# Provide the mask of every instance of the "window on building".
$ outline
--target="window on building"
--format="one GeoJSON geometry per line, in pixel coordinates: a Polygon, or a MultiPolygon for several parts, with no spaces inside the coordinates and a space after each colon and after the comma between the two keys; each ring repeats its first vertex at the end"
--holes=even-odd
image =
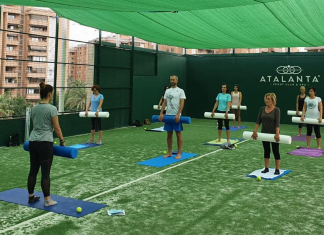
{"type": "Polygon", "coordinates": [[[39,68],[31,67],[27,67],[27,72],[30,73],[46,73],[46,68],[39,68]]]}
{"type": "Polygon", "coordinates": [[[34,20],[46,22],[48,21],[48,17],[47,16],[39,15],[30,15],[30,20],[34,20]]]}
{"type": "Polygon", "coordinates": [[[31,57],[30,55],[29,60],[34,61],[41,61],[42,62],[46,61],[46,57],[32,56],[31,57]]]}
{"type": "Polygon", "coordinates": [[[46,37],[33,37],[30,39],[34,42],[46,42],[46,40],[47,42],[46,37]]]}
{"type": "Polygon", "coordinates": [[[47,27],[42,27],[30,26],[29,30],[30,28],[30,31],[42,31],[43,32],[47,31],[47,27]]]}
{"type": "Polygon", "coordinates": [[[31,83],[36,83],[45,82],[45,78],[40,78],[28,77],[28,81],[31,83]]]}
{"type": "Polygon", "coordinates": [[[13,51],[14,49],[14,47],[12,46],[7,46],[7,51],[13,51]]]}
{"type": "Polygon", "coordinates": [[[13,30],[17,27],[13,25],[12,25],[8,25],[8,29],[11,29],[13,30]]]}
{"type": "Polygon", "coordinates": [[[14,39],[14,37],[13,36],[9,36],[8,34],[7,39],[8,40],[13,41],[14,39]]]}
{"type": "Polygon", "coordinates": [[[38,52],[43,52],[41,53],[46,52],[46,47],[44,46],[45,47],[41,46],[29,46],[29,51],[38,52]]]}
{"type": "Polygon", "coordinates": [[[16,16],[13,14],[8,14],[8,19],[15,19],[16,16]]]}
{"type": "Polygon", "coordinates": [[[15,77],[6,77],[5,79],[5,83],[15,83],[15,77]]]}
{"type": "Polygon", "coordinates": [[[6,59],[9,60],[14,60],[16,58],[11,56],[6,56],[6,59]]]}
{"type": "Polygon", "coordinates": [[[27,89],[26,92],[28,94],[39,94],[39,89],[27,89]]]}

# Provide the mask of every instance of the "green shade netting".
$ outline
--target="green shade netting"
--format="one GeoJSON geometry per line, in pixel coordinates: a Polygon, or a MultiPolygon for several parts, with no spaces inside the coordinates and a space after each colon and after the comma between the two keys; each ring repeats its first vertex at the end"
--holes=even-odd
{"type": "Polygon", "coordinates": [[[84,25],[115,33],[135,36],[142,39],[153,42],[187,48],[212,49],[223,48],[253,48],[276,47],[308,47],[324,45],[324,0],[290,0],[272,1],[268,0],[258,1],[243,0],[203,1],[181,0],[173,1],[147,0],[133,1],[95,1],[85,0],[81,1],[65,0],[53,0],[49,2],[26,0],[4,0],[5,4],[41,6],[50,7],[61,16],[84,25]],[[179,13],[165,12],[150,12],[154,11],[167,11],[179,10],[179,13]]]}

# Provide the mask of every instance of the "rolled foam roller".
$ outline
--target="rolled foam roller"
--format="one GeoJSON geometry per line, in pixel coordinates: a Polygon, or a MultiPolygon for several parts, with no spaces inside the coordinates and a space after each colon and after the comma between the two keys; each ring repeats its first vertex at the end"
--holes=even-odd
{"type": "MultiPolygon", "coordinates": [[[[211,114],[213,113],[209,112],[205,112],[204,115],[205,118],[209,118],[220,119],[225,119],[225,113],[214,113],[214,117],[211,117],[211,114]]],[[[235,114],[228,114],[228,119],[233,119],[234,121],[235,117],[235,114]]]]}
{"type": "MultiPolygon", "coordinates": [[[[54,145],[54,155],[57,156],[62,157],[75,159],[78,155],[78,149],[76,148],[65,146],[60,146],[54,145]]],[[[23,147],[25,151],[29,151],[29,141],[26,141],[23,146],[23,147]]]]}
{"type": "MultiPolygon", "coordinates": [[[[240,106],[240,110],[247,110],[247,106],[240,106]]],[[[238,109],[238,106],[236,105],[232,105],[231,109],[238,109]]]]}
{"type": "MultiPolygon", "coordinates": [[[[291,144],[292,140],[291,136],[285,135],[280,135],[280,141],[278,142],[276,142],[274,138],[275,134],[261,133],[257,133],[258,135],[257,140],[259,141],[263,141],[279,143],[286,144],[291,144]]],[[[244,131],[243,134],[243,139],[250,139],[255,140],[252,137],[253,132],[249,131],[244,131]]]]}
{"type": "MultiPolygon", "coordinates": [[[[109,112],[98,112],[98,117],[100,118],[109,118],[109,112]]],[[[88,112],[88,116],[86,116],[91,118],[93,117],[97,117],[95,114],[97,112],[88,112]]],[[[79,117],[86,117],[85,114],[85,112],[80,112],[79,115],[79,117]]]]}
{"type": "Polygon", "coordinates": [[[323,120],[322,123],[319,123],[317,119],[309,118],[305,118],[303,122],[302,120],[301,122],[300,117],[292,117],[292,122],[295,123],[300,123],[311,124],[320,125],[324,125],[323,120]]]}
{"type": "MultiPolygon", "coordinates": [[[[169,115],[164,115],[163,122],[171,123],[175,123],[175,116],[169,115]]],[[[190,124],[191,122],[191,118],[186,116],[180,116],[180,123],[185,124],[190,124]]],[[[152,122],[159,122],[159,115],[153,115],[152,118],[152,122]]]]}

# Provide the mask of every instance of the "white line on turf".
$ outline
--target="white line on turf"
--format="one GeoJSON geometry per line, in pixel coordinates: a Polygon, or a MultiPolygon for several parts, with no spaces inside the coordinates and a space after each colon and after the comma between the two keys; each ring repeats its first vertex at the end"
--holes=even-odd
{"type": "MultiPolygon", "coordinates": [[[[124,184],[120,185],[116,187],[97,194],[92,196],[82,200],[87,201],[111,192],[117,190],[124,188],[130,185],[151,177],[162,173],[175,168],[181,166],[190,162],[195,161],[206,156],[222,151],[224,149],[219,149],[202,155],[198,157],[194,158],[168,168],[154,173],[137,179],[124,184]]],[[[7,228],[2,230],[0,230],[0,233],[4,233],[20,227],[21,226],[29,223],[55,213],[51,212],[48,212],[44,214],[25,221],[7,228]]],[[[245,140],[235,144],[239,145],[250,140],[245,140]]]]}

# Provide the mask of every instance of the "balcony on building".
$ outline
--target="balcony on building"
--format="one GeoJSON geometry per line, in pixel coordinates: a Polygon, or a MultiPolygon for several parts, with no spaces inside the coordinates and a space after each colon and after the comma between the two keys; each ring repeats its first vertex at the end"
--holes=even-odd
{"type": "Polygon", "coordinates": [[[31,35],[29,37],[29,45],[32,46],[47,46],[48,43],[47,38],[48,37],[43,37],[31,35]]]}
{"type": "Polygon", "coordinates": [[[19,45],[19,39],[18,35],[14,34],[12,34],[8,33],[7,36],[7,45],[19,45]]]}
{"type": "Polygon", "coordinates": [[[48,16],[42,15],[31,14],[30,16],[29,14],[29,24],[43,26],[47,26],[48,24],[48,16]]]}
{"type": "MultiPolygon", "coordinates": [[[[46,77],[46,67],[27,67],[27,77],[37,78],[41,78],[46,77]]],[[[40,65],[41,64],[37,65],[40,66],[40,65]]]]}
{"type": "Polygon", "coordinates": [[[17,77],[5,77],[5,80],[4,87],[17,87],[18,83],[17,82],[17,77]]]}
{"type": "Polygon", "coordinates": [[[37,35],[44,36],[48,35],[48,30],[47,26],[37,25],[30,25],[29,28],[30,33],[33,34],[37,35]]]}
{"type": "Polygon", "coordinates": [[[30,45],[29,47],[28,45],[28,56],[42,56],[47,55],[47,47],[45,46],[34,46],[30,45]]]}
{"type": "Polygon", "coordinates": [[[14,45],[7,45],[6,48],[6,54],[9,55],[17,56],[18,54],[18,46],[14,45]]]}
{"type": "Polygon", "coordinates": [[[6,66],[5,69],[5,77],[13,77],[17,76],[18,72],[18,70],[16,66],[6,66]]]}
{"type": "Polygon", "coordinates": [[[39,83],[44,82],[46,81],[45,77],[39,77],[41,78],[35,77],[29,77],[27,78],[28,82],[27,87],[34,87],[38,85],[39,83]]]}
{"type": "Polygon", "coordinates": [[[40,98],[39,95],[40,91],[39,88],[34,87],[32,88],[27,88],[26,91],[26,99],[31,100],[36,100],[40,98]]]}
{"type": "Polygon", "coordinates": [[[16,23],[8,23],[7,26],[7,30],[11,31],[15,31],[19,32],[19,31],[21,27],[20,27],[19,23],[15,24],[16,23]]]}
{"type": "Polygon", "coordinates": [[[19,14],[9,13],[8,12],[7,20],[8,18],[8,23],[15,24],[20,24],[20,21],[21,19],[19,14]]]}

